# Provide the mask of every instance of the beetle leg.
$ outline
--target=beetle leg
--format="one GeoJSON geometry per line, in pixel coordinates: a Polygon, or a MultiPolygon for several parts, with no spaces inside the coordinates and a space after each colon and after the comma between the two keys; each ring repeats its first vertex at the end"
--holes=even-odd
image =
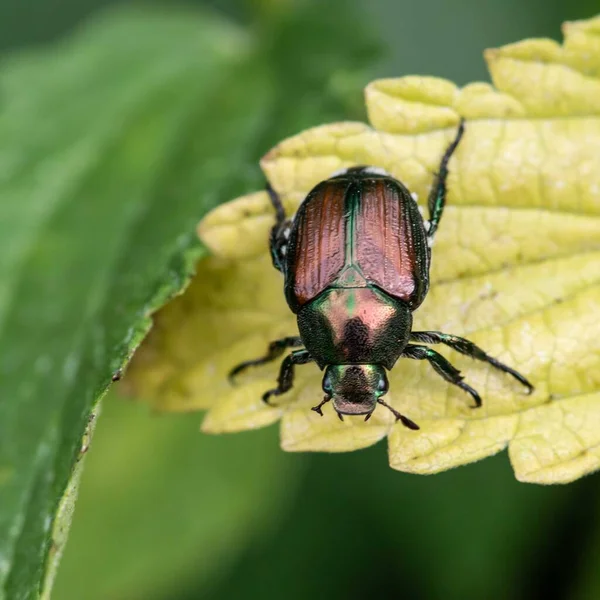
{"type": "Polygon", "coordinates": [[[267,182],[266,189],[276,214],[276,224],[271,228],[270,239],[270,248],[273,264],[278,271],[283,271],[283,268],[291,226],[291,220],[286,219],[285,210],[280,197],[270,184],[267,182]]]}
{"type": "Polygon", "coordinates": [[[280,197],[268,181],[266,185],[266,190],[269,196],[271,202],[275,210],[276,214],[276,226],[281,226],[286,220],[286,216],[284,207],[280,197]]]}
{"type": "Polygon", "coordinates": [[[240,373],[252,366],[258,366],[272,361],[279,357],[283,353],[286,348],[303,346],[302,339],[298,336],[292,336],[273,341],[269,345],[268,350],[266,355],[260,358],[245,361],[239,364],[231,370],[228,376],[231,383],[233,383],[233,379],[240,373]]]}
{"type": "Polygon", "coordinates": [[[294,366],[300,364],[305,364],[313,360],[308,351],[306,350],[295,350],[285,358],[281,364],[278,380],[278,387],[268,391],[263,394],[262,399],[266,404],[270,404],[269,400],[271,396],[278,396],[290,390],[293,386],[294,374],[294,366]]]}
{"type": "Polygon", "coordinates": [[[440,222],[445,204],[447,188],[448,164],[461,139],[464,132],[464,119],[461,119],[455,138],[445,151],[438,172],[435,176],[434,182],[428,198],[429,220],[426,224],[429,245],[431,246],[434,235],[440,222]]]}
{"type": "Polygon", "coordinates": [[[469,340],[456,336],[436,331],[411,332],[411,340],[430,344],[441,343],[446,345],[460,353],[480,361],[486,362],[501,371],[509,374],[527,388],[528,395],[534,390],[534,386],[520,373],[489,355],[479,347],[469,340]]]}
{"type": "Polygon", "coordinates": [[[482,406],[482,401],[477,391],[467,384],[463,382],[463,377],[459,371],[445,358],[435,351],[424,346],[409,344],[404,350],[401,356],[419,360],[426,360],[431,364],[435,371],[447,381],[459,387],[471,395],[475,401],[477,407],[482,406]]]}

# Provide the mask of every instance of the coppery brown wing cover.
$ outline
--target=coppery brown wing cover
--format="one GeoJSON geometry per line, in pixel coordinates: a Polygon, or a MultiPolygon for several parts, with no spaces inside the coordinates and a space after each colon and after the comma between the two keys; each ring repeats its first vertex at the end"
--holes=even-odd
{"type": "Polygon", "coordinates": [[[428,288],[428,259],[429,255],[423,221],[416,204],[406,189],[398,182],[388,177],[348,174],[322,182],[311,191],[299,209],[294,221],[288,249],[286,283],[286,295],[290,306],[295,312],[329,287],[363,287],[369,284],[375,285],[390,295],[405,301],[414,309],[422,302],[428,288]]]}
{"type": "Polygon", "coordinates": [[[365,179],[361,184],[361,192],[359,201],[354,211],[354,238],[353,243],[354,261],[368,281],[374,284],[392,296],[408,302],[413,310],[421,303],[427,291],[428,281],[428,260],[423,258],[429,256],[423,222],[416,203],[404,187],[389,179],[365,179]]]}
{"type": "Polygon", "coordinates": [[[292,310],[296,310],[314,298],[334,282],[344,267],[345,259],[345,245],[347,221],[345,210],[345,199],[348,182],[327,180],[315,187],[310,193],[300,207],[295,217],[289,244],[288,267],[286,293],[292,310]]]}

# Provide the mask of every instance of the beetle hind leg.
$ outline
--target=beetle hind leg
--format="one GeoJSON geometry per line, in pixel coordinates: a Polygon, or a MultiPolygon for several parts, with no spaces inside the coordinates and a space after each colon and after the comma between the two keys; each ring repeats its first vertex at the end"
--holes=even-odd
{"type": "Polygon", "coordinates": [[[291,229],[291,220],[287,219],[284,207],[280,197],[271,185],[267,182],[266,189],[276,214],[276,224],[271,228],[270,239],[270,248],[273,264],[278,271],[283,271],[283,267],[287,251],[287,247],[291,229]]]}
{"type": "Polygon", "coordinates": [[[286,216],[284,207],[280,197],[278,193],[274,189],[268,181],[266,185],[266,190],[269,196],[271,202],[275,210],[276,214],[276,225],[278,226],[286,221],[286,216]]]}
{"type": "Polygon", "coordinates": [[[230,371],[228,376],[229,380],[233,383],[234,378],[249,367],[262,365],[270,362],[281,356],[286,348],[294,347],[298,347],[303,345],[302,339],[298,336],[291,336],[270,342],[266,355],[262,357],[255,359],[245,361],[239,364],[230,371]]]}
{"type": "Polygon", "coordinates": [[[278,380],[278,384],[276,388],[269,390],[263,394],[262,399],[268,405],[273,406],[270,400],[271,397],[280,395],[290,390],[293,386],[295,371],[295,365],[304,364],[312,361],[313,359],[307,350],[296,350],[286,357],[281,364],[278,380]]]}
{"type": "Polygon", "coordinates": [[[435,176],[434,183],[428,198],[429,219],[426,223],[427,233],[430,247],[432,245],[434,236],[442,216],[446,200],[448,168],[448,164],[462,137],[464,132],[464,119],[461,119],[455,138],[445,151],[440,164],[438,172],[435,176]]]}

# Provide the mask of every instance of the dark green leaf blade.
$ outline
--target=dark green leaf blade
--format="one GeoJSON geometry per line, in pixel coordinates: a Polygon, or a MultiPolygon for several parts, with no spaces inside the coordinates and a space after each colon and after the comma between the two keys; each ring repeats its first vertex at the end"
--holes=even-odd
{"type": "Polygon", "coordinates": [[[149,314],[184,284],[198,251],[193,232],[196,221],[217,201],[227,199],[251,164],[248,149],[263,121],[267,89],[262,70],[246,63],[246,41],[240,33],[216,19],[188,13],[164,15],[133,12],[98,23],[61,49],[40,58],[32,57],[7,65],[0,80],[7,96],[0,117],[0,199],[0,239],[2,243],[0,276],[0,598],[35,598],[40,593],[49,550],[53,548],[53,532],[65,525],[55,523],[55,514],[78,458],[90,411],[149,327],[149,314]],[[191,177],[179,181],[170,169],[183,151],[196,166],[191,177]],[[207,124],[204,131],[193,130],[197,138],[190,139],[189,127],[200,123],[207,124]],[[218,106],[221,119],[210,119],[218,106]]]}

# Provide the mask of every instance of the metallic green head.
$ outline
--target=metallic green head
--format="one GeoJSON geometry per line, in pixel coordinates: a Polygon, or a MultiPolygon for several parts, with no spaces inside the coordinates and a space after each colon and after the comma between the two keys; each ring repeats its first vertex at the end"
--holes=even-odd
{"type": "Polygon", "coordinates": [[[367,420],[375,408],[380,397],[388,391],[388,380],[384,369],[381,365],[357,364],[355,365],[329,365],[326,369],[322,384],[327,400],[331,400],[335,409],[339,416],[346,415],[367,415],[367,420]]]}

